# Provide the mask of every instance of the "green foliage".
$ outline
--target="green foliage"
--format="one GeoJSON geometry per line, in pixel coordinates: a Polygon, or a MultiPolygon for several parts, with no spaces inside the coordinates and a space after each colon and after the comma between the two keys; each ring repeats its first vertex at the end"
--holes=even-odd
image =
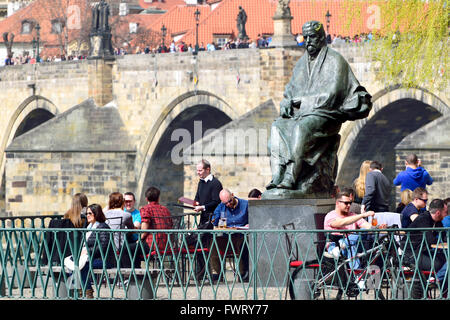
{"type": "MultiPolygon", "coordinates": [[[[377,63],[374,64],[377,70],[378,79],[388,85],[401,85],[408,88],[418,86],[430,89],[447,88],[449,78],[449,55],[448,51],[449,43],[449,15],[448,0],[384,0],[386,1],[368,2],[367,4],[378,6],[380,15],[380,27],[371,31],[374,35],[374,40],[370,54],[377,63]]],[[[352,12],[350,16],[351,20],[355,19],[357,5],[353,1],[352,12]]],[[[359,19],[364,19],[363,15],[359,14],[359,19]]]]}

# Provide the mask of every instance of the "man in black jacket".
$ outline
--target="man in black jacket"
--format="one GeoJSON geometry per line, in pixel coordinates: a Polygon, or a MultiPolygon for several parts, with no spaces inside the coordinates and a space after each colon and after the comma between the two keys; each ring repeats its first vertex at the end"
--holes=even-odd
{"type": "Polygon", "coordinates": [[[220,202],[219,193],[223,188],[221,182],[211,174],[211,166],[208,161],[203,159],[197,165],[197,173],[200,179],[195,197],[196,205],[194,210],[197,212],[201,212],[200,224],[204,223],[209,221],[210,217],[220,202]]]}
{"type": "Polygon", "coordinates": [[[362,205],[364,208],[363,212],[367,211],[382,212],[389,212],[389,201],[390,197],[391,185],[390,181],[383,175],[382,170],[382,164],[377,161],[371,161],[370,168],[365,181],[365,193],[364,197],[362,201],[362,205]]]}
{"type": "MultiPolygon", "coordinates": [[[[206,160],[202,159],[197,165],[197,173],[200,179],[195,197],[195,212],[201,212],[200,220],[200,224],[206,224],[210,219],[215,209],[221,201],[219,197],[219,194],[222,189],[222,185],[220,181],[211,174],[211,164],[206,160]]],[[[200,280],[205,276],[206,264],[203,255],[197,255],[196,274],[197,279],[200,280]]],[[[202,241],[202,246],[205,248],[209,246],[210,234],[207,233],[202,235],[201,239],[202,241]]]]}
{"type": "MultiPolygon", "coordinates": [[[[414,265],[421,271],[433,271],[440,274],[445,274],[445,270],[440,270],[446,267],[446,259],[444,254],[441,249],[435,253],[431,246],[432,244],[436,244],[438,240],[442,243],[446,238],[445,234],[439,235],[440,231],[427,231],[420,230],[416,231],[412,231],[409,236],[404,237],[403,242],[405,246],[405,258],[414,265]]],[[[419,229],[430,228],[443,228],[442,220],[447,214],[447,207],[444,201],[440,199],[434,199],[429,206],[429,211],[422,213],[410,224],[408,228],[415,228],[419,229]]],[[[418,280],[413,284],[412,293],[412,298],[422,298],[423,294],[423,289],[427,285],[421,275],[420,278],[421,284],[418,280]]],[[[441,288],[447,289],[447,284],[442,281],[445,279],[437,277],[441,284],[441,288]]]]}

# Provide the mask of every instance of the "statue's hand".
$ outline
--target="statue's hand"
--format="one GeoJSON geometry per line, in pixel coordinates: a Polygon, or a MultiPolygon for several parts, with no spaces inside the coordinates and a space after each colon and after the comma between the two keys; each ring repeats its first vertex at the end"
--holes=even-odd
{"type": "Polygon", "coordinates": [[[368,94],[364,94],[359,96],[361,104],[371,107],[372,105],[371,96],[368,94]]]}
{"type": "Polygon", "coordinates": [[[291,102],[285,99],[281,101],[280,106],[280,116],[284,118],[291,118],[292,116],[292,106],[291,102]]]}

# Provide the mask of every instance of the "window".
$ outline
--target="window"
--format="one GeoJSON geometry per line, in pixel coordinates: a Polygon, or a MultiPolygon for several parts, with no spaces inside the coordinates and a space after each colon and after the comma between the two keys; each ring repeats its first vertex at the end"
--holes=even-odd
{"type": "Polygon", "coordinates": [[[228,41],[230,40],[231,36],[231,34],[222,34],[220,35],[217,34],[213,35],[214,40],[213,40],[218,47],[223,48],[228,41]]]}
{"type": "Polygon", "coordinates": [[[64,24],[60,19],[56,19],[51,21],[52,27],[51,33],[56,34],[61,34],[64,26],[64,24]]]}
{"type": "Polygon", "coordinates": [[[24,34],[30,34],[32,30],[32,22],[27,20],[26,20],[22,22],[22,26],[21,33],[24,34]]]}
{"type": "Polygon", "coordinates": [[[130,22],[129,25],[129,32],[132,33],[137,33],[139,23],[138,25],[138,23],[130,22]]]}

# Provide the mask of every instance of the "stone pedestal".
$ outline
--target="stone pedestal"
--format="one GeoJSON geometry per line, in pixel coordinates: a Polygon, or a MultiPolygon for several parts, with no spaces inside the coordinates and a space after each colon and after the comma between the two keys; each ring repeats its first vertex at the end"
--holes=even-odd
{"type": "Polygon", "coordinates": [[[114,58],[114,53],[111,40],[111,34],[108,32],[104,32],[100,34],[95,34],[90,35],[90,44],[89,59],[108,58],[114,58]]]}
{"type": "MultiPolygon", "coordinates": [[[[249,202],[249,224],[252,230],[282,230],[284,225],[293,222],[296,230],[316,230],[314,214],[325,214],[334,209],[336,202],[332,199],[286,199],[284,200],[254,200],[249,202]]],[[[251,241],[250,255],[257,253],[257,262],[258,286],[274,286],[281,287],[285,285],[287,279],[286,275],[289,270],[289,257],[286,248],[285,233],[269,232],[259,236],[251,241]]],[[[317,241],[317,233],[299,233],[296,238],[302,260],[313,259],[316,257],[316,247],[314,242],[317,241]]]]}
{"type": "Polygon", "coordinates": [[[113,100],[112,83],[112,71],[114,63],[114,58],[110,59],[101,58],[97,59],[89,59],[89,65],[88,67],[89,75],[88,79],[89,83],[89,96],[93,98],[95,102],[98,106],[103,106],[113,100]]]}
{"type": "Polygon", "coordinates": [[[273,17],[274,25],[274,34],[270,43],[270,47],[294,47],[298,45],[291,31],[291,21],[293,18],[292,16],[288,17],[278,17],[273,17]]]}

